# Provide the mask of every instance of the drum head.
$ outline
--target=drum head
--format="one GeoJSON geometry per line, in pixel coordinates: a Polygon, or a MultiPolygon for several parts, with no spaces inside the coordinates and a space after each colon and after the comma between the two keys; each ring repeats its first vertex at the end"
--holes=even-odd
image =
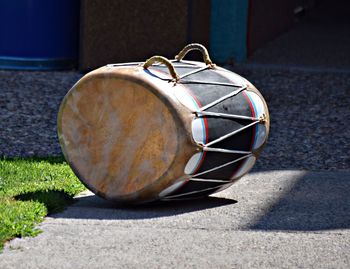
{"type": "Polygon", "coordinates": [[[88,76],[76,84],[66,96],[60,108],[58,119],[58,133],[62,149],[67,160],[75,172],[85,185],[96,193],[113,200],[117,200],[124,197],[135,198],[139,192],[161,178],[172,164],[177,153],[178,147],[178,131],[174,117],[164,101],[146,86],[129,78],[110,76],[88,76]]]}

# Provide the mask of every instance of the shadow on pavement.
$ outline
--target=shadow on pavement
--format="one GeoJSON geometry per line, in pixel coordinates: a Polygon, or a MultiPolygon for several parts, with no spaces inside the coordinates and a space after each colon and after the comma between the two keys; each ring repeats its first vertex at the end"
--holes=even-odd
{"type": "Polygon", "coordinates": [[[255,230],[284,230],[307,231],[311,231],[333,229],[350,229],[350,172],[327,173],[307,172],[306,174],[295,181],[291,189],[280,196],[274,204],[252,225],[248,228],[255,230]]]}
{"type": "Polygon", "coordinates": [[[51,217],[84,219],[104,219],[108,220],[113,219],[117,220],[138,219],[147,219],[165,217],[178,215],[218,207],[235,204],[237,201],[230,199],[215,197],[208,197],[200,199],[185,201],[159,202],[136,206],[128,207],[119,207],[114,204],[95,195],[92,195],[83,197],[76,198],[77,202],[67,210],[59,214],[51,215],[51,217]]]}
{"type": "Polygon", "coordinates": [[[169,221],[174,222],[188,221],[196,224],[200,223],[204,227],[212,225],[222,228],[242,230],[285,231],[315,231],[335,229],[350,229],[350,171],[334,172],[317,172],[297,170],[269,170],[258,172],[252,172],[221,194],[203,199],[185,201],[156,203],[131,207],[120,207],[94,195],[77,198],[77,202],[62,213],[53,215],[53,218],[99,220],[143,220],[170,217],[169,221]],[[194,214],[172,218],[187,213],[194,214]],[[229,198],[236,198],[238,202],[229,198]]]}

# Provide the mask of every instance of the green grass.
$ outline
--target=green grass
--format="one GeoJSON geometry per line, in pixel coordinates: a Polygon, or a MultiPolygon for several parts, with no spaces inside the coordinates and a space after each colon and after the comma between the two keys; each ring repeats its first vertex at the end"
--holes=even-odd
{"type": "Polygon", "coordinates": [[[24,159],[0,159],[0,251],[5,241],[15,237],[34,236],[41,232],[35,226],[41,222],[47,214],[58,212],[62,210],[73,201],[73,196],[85,189],[62,157],[41,159],[36,158],[24,159]]]}

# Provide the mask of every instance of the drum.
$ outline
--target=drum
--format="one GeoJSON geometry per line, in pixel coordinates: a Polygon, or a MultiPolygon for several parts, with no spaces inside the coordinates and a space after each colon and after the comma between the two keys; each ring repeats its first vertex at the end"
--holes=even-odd
{"type": "Polygon", "coordinates": [[[92,191],[98,195],[119,203],[142,203],[157,200],[173,200],[199,198],[227,188],[251,169],[259,155],[267,139],[269,131],[269,115],[267,106],[261,94],[249,81],[230,71],[212,64],[206,49],[201,44],[189,44],[172,61],[160,56],[155,56],[143,63],[112,64],[102,67],[87,74],[77,82],[64,98],[60,107],[58,117],[58,136],[64,156],[79,179],[92,191]],[[204,62],[186,61],[184,57],[190,50],[199,50],[203,53],[204,62]]]}

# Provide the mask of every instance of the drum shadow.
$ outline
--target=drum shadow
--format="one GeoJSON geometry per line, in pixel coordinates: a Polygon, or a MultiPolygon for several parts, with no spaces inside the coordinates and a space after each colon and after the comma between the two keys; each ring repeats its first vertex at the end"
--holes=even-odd
{"type": "Polygon", "coordinates": [[[237,203],[237,200],[215,197],[208,197],[199,199],[180,201],[170,201],[164,202],[160,201],[136,206],[119,206],[107,200],[101,198],[95,195],[90,195],[84,197],[76,198],[77,202],[68,208],[62,213],[50,215],[50,217],[59,218],[85,219],[118,220],[132,220],[157,218],[180,215],[182,214],[230,205],[237,203]]]}

